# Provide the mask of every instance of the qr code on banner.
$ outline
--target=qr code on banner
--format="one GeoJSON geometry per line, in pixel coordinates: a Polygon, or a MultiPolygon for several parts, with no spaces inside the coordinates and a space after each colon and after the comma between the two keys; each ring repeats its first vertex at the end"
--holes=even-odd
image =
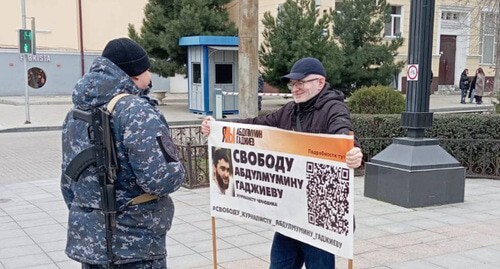
{"type": "Polygon", "coordinates": [[[340,234],[348,234],[349,221],[346,218],[349,208],[348,196],[349,192],[349,170],[346,168],[310,162],[306,162],[306,176],[308,180],[307,190],[308,204],[308,222],[312,224],[340,234]]]}

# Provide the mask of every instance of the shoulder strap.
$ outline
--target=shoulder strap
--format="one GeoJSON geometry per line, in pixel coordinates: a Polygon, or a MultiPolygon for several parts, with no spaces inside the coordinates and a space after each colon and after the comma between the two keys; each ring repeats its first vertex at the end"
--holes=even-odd
{"type": "Polygon", "coordinates": [[[111,114],[113,111],[115,106],[120,99],[131,94],[126,93],[121,93],[116,95],[108,102],[107,109],[107,111],[111,114]]]}
{"type": "MultiPolygon", "coordinates": [[[[159,197],[148,193],[144,193],[144,194],[138,196],[134,198],[127,202],[127,205],[135,205],[140,204],[154,200],[158,199],[159,197]]],[[[126,93],[122,93],[114,96],[108,103],[107,107],[107,111],[111,114],[114,110],[115,105],[117,104],[120,99],[131,94],[126,93]]]]}

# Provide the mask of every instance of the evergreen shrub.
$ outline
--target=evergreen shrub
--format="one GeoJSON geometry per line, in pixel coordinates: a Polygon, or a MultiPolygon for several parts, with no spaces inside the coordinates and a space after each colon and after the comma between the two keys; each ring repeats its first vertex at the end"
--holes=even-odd
{"type": "Polygon", "coordinates": [[[355,91],[348,100],[348,105],[350,109],[351,113],[364,114],[399,114],[405,110],[405,98],[399,91],[387,86],[371,86],[369,87],[363,87],[355,91]]]}

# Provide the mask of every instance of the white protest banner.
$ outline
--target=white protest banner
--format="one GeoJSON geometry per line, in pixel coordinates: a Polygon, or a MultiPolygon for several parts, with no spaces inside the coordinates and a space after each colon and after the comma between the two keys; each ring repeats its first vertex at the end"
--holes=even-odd
{"type": "Polygon", "coordinates": [[[274,227],[275,231],[351,260],[353,256],[353,169],[346,168],[345,155],[353,146],[353,135],[314,134],[289,131],[270,127],[226,122],[211,121],[211,132],[208,136],[211,209],[212,216],[268,225],[274,227]]]}

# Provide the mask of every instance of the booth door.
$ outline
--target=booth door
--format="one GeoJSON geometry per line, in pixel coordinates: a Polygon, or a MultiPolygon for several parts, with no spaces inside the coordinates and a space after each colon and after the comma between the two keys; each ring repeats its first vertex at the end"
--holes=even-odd
{"type": "Polygon", "coordinates": [[[204,95],[202,79],[202,70],[201,63],[197,62],[193,62],[191,65],[191,88],[189,94],[189,109],[199,111],[205,111],[204,104],[204,95]]]}
{"type": "Polygon", "coordinates": [[[202,84],[192,84],[192,89],[190,92],[189,100],[190,104],[189,103],[189,108],[193,110],[202,111],[204,110],[203,103],[204,105],[203,98],[203,89],[202,84]]]}
{"type": "Polygon", "coordinates": [[[229,94],[236,92],[235,86],[235,63],[215,63],[215,80],[214,89],[223,89],[221,90],[230,93],[226,95],[225,95],[223,99],[223,111],[232,111],[238,109],[238,102],[239,98],[238,95],[233,95],[229,94]]]}

